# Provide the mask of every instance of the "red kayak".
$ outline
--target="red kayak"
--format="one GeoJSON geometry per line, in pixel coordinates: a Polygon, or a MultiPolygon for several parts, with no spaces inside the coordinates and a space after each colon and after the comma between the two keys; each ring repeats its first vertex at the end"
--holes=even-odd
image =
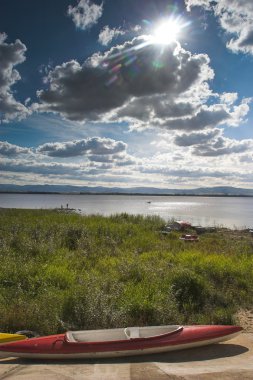
{"type": "Polygon", "coordinates": [[[242,327],[236,326],[204,325],[189,326],[169,325],[163,326],[135,327],[99,330],[70,331],[62,334],[33,338],[22,341],[9,343],[0,346],[0,356],[12,357],[55,359],[94,358],[128,356],[158,353],[177,350],[202,346],[232,339],[242,331],[242,327]]]}
{"type": "Polygon", "coordinates": [[[185,241],[188,241],[195,242],[199,240],[199,237],[196,235],[185,234],[183,235],[178,239],[185,241]]]}

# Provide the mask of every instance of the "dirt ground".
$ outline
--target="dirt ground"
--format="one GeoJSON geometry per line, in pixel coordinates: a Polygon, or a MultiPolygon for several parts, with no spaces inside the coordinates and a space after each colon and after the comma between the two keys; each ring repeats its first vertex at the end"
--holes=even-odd
{"type": "Polygon", "coordinates": [[[19,380],[194,380],[253,380],[253,333],[244,333],[234,339],[227,342],[204,347],[156,355],[116,359],[109,359],[83,360],[63,362],[59,361],[35,361],[10,358],[6,359],[0,359],[0,380],[6,379],[19,380]]]}
{"type": "Polygon", "coordinates": [[[240,310],[237,314],[236,316],[237,324],[243,327],[244,328],[244,332],[253,333],[253,310],[240,310]]]}

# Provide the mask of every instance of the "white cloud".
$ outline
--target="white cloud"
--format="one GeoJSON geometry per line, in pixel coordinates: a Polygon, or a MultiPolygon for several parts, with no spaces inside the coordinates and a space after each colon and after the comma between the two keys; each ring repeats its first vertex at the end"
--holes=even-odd
{"type": "Polygon", "coordinates": [[[231,36],[227,43],[227,47],[231,50],[236,53],[240,52],[245,53],[253,54],[253,1],[251,0],[189,0],[185,0],[188,11],[193,7],[198,6],[213,12],[218,19],[221,26],[227,34],[231,36]]]}
{"type": "Polygon", "coordinates": [[[116,141],[112,139],[106,138],[94,137],[92,138],[84,139],[80,140],[70,141],[62,143],[58,142],[54,143],[47,143],[42,145],[37,148],[37,152],[43,154],[53,157],[71,157],[87,155],[95,155],[100,156],[113,155],[117,153],[124,152],[126,151],[127,146],[124,142],[120,141],[116,141]]]}
{"type": "Polygon", "coordinates": [[[197,179],[209,177],[211,178],[213,177],[217,178],[230,177],[234,175],[234,174],[229,171],[230,172],[225,172],[221,170],[214,170],[207,169],[198,168],[200,169],[182,168],[170,168],[163,166],[163,167],[155,165],[150,165],[146,166],[141,167],[140,170],[142,173],[151,174],[160,174],[168,176],[185,178],[192,178],[190,179],[199,178],[197,179]]]}
{"type": "Polygon", "coordinates": [[[207,130],[203,132],[195,132],[188,134],[184,133],[176,136],[174,141],[176,145],[184,147],[195,145],[204,144],[208,143],[210,140],[221,134],[221,133],[220,129],[215,129],[211,130],[207,130]]]}
{"type": "Polygon", "coordinates": [[[193,151],[193,155],[204,156],[217,156],[233,154],[237,154],[244,153],[249,150],[252,150],[253,146],[253,140],[242,140],[240,141],[223,137],[224,136],[220,136],[212,140],[207,144],[201,144],[196,146],[193,151]]]}
{"type": "Polygon", "coordinates": [[[63,180],[77,181],[83,179],[94,181],[100,177],[105,179],[114,176],[116,181],[124,181],[124,175],[131,175],[132,171],[127,168],[134,167],[137,162],[136,158],[127,153],[127,144],[121,141],[117,141],[109,138],[94,137],[85,139],[65,142],[46,143],[37,147],[30,148],[22,147],[5,142],[0,142],[0,156],[3,156],[0,162],[0,167],[1,175],[6,177],[20,178],[21,173],[31,176],[33,174],[36,178],[35,182],[42,181],[48,182],[51,180],[57,182],[62,175],[63,180]],[[71,162],[64,159],[66,158],[72,158],[71,162]]]}
{"type": "Polygon", "coordinates": [[[252,99],[244,99],[239,102],[237,93],[225,93],[221,94],[213,93],[208,83],[214,78],[214,72],[210,66],[210,58],[205,54],[194,54],[184,49],[178,44],[170,45],[162,48],[147,42],[147,37],[142,36],[112,48],[103,54],[97,52],[82,65],[73,60],[57,66],[49,72],[45,79],[48,88],[37,92],[40,103],[32,106],[39,111],[58,113],[65,118],[74,121],[128,122],[130,129],[160,128],[174,130],[190,131],[207,129],[223,125],[232,126],[237,126],[241,124],[249,111],[249,103],[252,99]]]}
{"type": "Polygon", "coordinates": [[[253,139],[237,140],[228,138],[224,136],[224,130],[216,128],[215,129],[211,129],[201,132],[194,132],[186,134],[186,133],[176,135],[174,142],[177,146],[188,147],[192,147],[191,154],[196,156],[211,157],[222,156],[234,154],[243,154],[253,149],[253,139]]]}
{"type": "Polygon", "coordinates": [[[220,95],[220,98],[221,102],[229,105],[234,104],[238,97],[238,94],[236,93],[224,93],[220,95]]]}
{"type": "Polygon", "coordinates": [[[107,46],[112,40],[121,35],[124,35],[125,33],[122,29],[112,28],[112,29],[107,25],[100,31],[98,40],[102,45],[107,46]]]}
{"type": "MultiPolygon", "coordinates": [[[[245,186],[251,187],[252,175],[250,177],[250,171],[252,174],[253,161],[250,168],[249,164],[243,166],[241,162],[241,157],[245,158],[245,154],[242,153],[222,155],[192,155],[192,147],[183,147],[183,150],[169,141],[171,133],[167,133],[168,141],[166,149],[164,149],[164,153],[160,152],[146,160],[138,168],[140,177],[145,174],[147,178],[152,178],[153,182],[160,183],[160,187],[175,188],[186,188],[227,185],[228,181],[232,186],[244,187],[245,186]]],[[[166,139],[166,134],[164,134],[164,142],[166,139]]]]}
{"type": "Polygon", "coordinates": [[[160,121],[159,124],[162,127],[169,129],[192,131],[193,130],[200,130],[206,128],[215,127],[226,122],[229,122],[230,116],[229,112],[227,111],[223,105],[215,105],[209,107],[205,106],[201,107],[197,112],[197,113],[185,118],[169,120],[165,121],[160,121]]]}
{"type": "Polygon", "coordinates": [[[5,159],[0,162],[0,171],[6,172],[23,173],[32,173],[41,175],[46,176],[54,176],[67,175],[73,178],[79,175],[83,172],[89,172],[90,168],[88,166],[77,164],[68,163],[48,162],[41,162],[34,160],[11,160],[5,159]]]}
{"type": "Polygon", "coordinates": [[[47,160],[43,161],[41,156],[36,155],[31,159],[15,159],[5,158],[0,161],[0,171],[2,175],[5,173],[13,173],[14,178],[16,173],[27,173],[41,176],[47,184],[49,180],[57,181],[62,175],[67,179],[71,179],[77,181],[81,179],[88,179],[95,182],[100,177],[104,177],[107,181],[110,176],[114,176],[114,181],[127,181],[123,176],[132,174],[132,170],[126,170],[122,171],[122,167],[131,167],[137,162],[134,158],[125,153],[111,155],[107,154],[103,155],[90,155],[86,161],[76,162],[64,162],[52,161],[48,162],[47,160]]]}
{"type": "Polygon", "coordinates": [[[87,184],[96,183],[96,185],[117,186],[137,186],[174,187],[185,188],[197,186],[212,186],[224,184],[228,181],[233,181],[233,185],[249,184],[253,166],[252,155],[253,140],[238,141],[225,138],[219,129],[199,132],[185,133],[180,135],[181,140],[173,142],[175,136],[174,132],[160,132],[156,145],[152,145],[141,159],[137,159],[138,152],[128,154],[126,150],[126,144],[121,146],[116,140],[95,137],[83,140],[61,143],[47,143],[31,150],[35,153],[29,156],[21,156],[20,147],[10,146],[14,151],[14,156],[6,154],[7,158],[0,159],[1,178],[11,178],[12,183],[23,181],[27,183],[60,183],[87,184]],[[71,163],[67,159],[72,156],[71,163]],[[76,155],[82,152],[82,156],[76,155]]]}
{"type": "Polygon", "coordinates": [[[253,164],[253,154],[244,154],[246,155],[241,155],[240,160],[241,163],[244,164],[249,164],[249,163],[253,164]]]}
{"type": "Polygon", "coordinates": [[[78,4],[77,5],[73,7],[69,4],[68,11],[68,15],[73,18],[72,19],[76,26],[77,27],[84,30],[89,28],[96,24],[98,20],[102,15],[103,11],[103,2],[99,5],[93,3],[89,0],[79,0],[78,4]]]}
{"type": "Polygon", "coordinates": [[[156,45],[147,44],[142,38],[135,38],[134,40],[111,49],[102,56],[96,54],[96,60],[88,59],[82,67],[77,61],[72,60],[54,68],[46,78],[50,88],[37,92],[41,102],[37,107],[41,111],[57,112],[71,120],[83,121],[88,119],[97,120],[108,112],[118,109],[120,113],[120,108],[125,106],[133,99],[149,105],[153,98],[158,105],[155,97],[162,95],[172,103],[172,108],[176,107],[172,99],[176,99],[191,88],[199,86],[205,82],[213,78],[213,72],[209,65],[209,57],[204,54],[192,54],[175,45],[165,47],[161,52],[156,45]]]}
{"type": "Polygon", "coordinates": [[[8,122],[14,119],[21,119],[25,117],[29,114],[29,110],[21,103],[14,98],[13,94],[12,87],[15,83],[21,79],[19,72],[13,67],[25,61],[25,57],[26,47],[21,41],[17,39],[14,43],[8,44],[6,43],[7,35],[4,33],[0,33],[0,58],[1,56],[0,65],[0,122],[8,122]]]}
{"type": "Polygon", "coordinates": [[[18,145],[11,144],[6,141],[0,141],[0,155],[7,156],[16,156],[22,154],[26,154],[31,153],[31,150],[29,148],[17,146],[18,145]]]}
{"type": "Polygon", "coordinates": [[[177,103],[167,95],[157,95],[155,96],[136,98],[131,99],[131,100],[118,110],[115,113],[114,118],[132,118],[137,119],[145,123],[150,121],[152,117],[160,119],[172,118],[188,116],[192,114],[195,110],[194,105],[189,102],[185,101],[180,101],[177,103]]]}
{"type": "Polygon", "coordinates": [[[185,3],[187,7],[187,10],[190,11],[192,7],[197,6],[203,7],[205,9],[210,9],[211,7],[211,0],[185,0],[185,3]]]}
{"type": "Polygon", "coordinates": [[[236,127],[242,124],[244,118],[248,113],[250,109],[249,104],[251,101],[252,100],[246,101],[243,100],[239,105],[233,107],[233,111],[231,113],[232,120],[230,124],[230,126],[234,126],[236,127]]]}
{"type": "Polygon", "coordinates": [[[140,25],[136,25],[132,27],[131,26],[131,30],[134,32],[136,32],[136,33],[141,31],[142,27],[140,25]]]}

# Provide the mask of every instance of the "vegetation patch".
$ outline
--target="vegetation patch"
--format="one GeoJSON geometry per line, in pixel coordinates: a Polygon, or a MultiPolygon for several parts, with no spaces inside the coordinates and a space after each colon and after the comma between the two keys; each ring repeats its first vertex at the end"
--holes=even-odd
{"type": "Polygon", "coordinates": [[[253,240],[248,231],[234,231],[221,228],[216,232],[201,234],[197,243],[183,242],[179,240],[181,233],[174,231],[168,234],[161,234],[165,221],[158,217],[147,217],[122,214],[105,217],[97,215],[85,216],[48,210],[28,210],[0,209],[0,331],[13,332],[26,329],[34,330],[41,334],[59,333],[69,329],[89,329],[143,325],[178,324],[200,323],[205,324],[229,324],[237,322],[234,316],[244,309],[251,309],[253,296],[253,240]]]}

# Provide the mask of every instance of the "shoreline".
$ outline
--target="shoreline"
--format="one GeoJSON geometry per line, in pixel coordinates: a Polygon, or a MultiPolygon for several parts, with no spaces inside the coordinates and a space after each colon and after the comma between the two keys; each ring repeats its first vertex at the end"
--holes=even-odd
{"type": "MultiPolygon", "coordinates": [[[[24,213],[32,211],[39,212],[54,212],[67,215],[71,214],[83,217],[91,217],[96,216],[109,219],[117,215],[119,216],[123,215],[127,215],[129,217],[147,217],[150,215],[134,214],[122,212],[109,215],[105,215],[101,213],[91,214],[87,214],[83,212],[80,208],[64,207],[40,208],[31,208],[9,207],[0,207],[0,214],[2,210],[7,211],[16,211],[24,213]]],[[[232,227],[226,226],[221,224],[209,225],[197,225],[189,223],[189,229],[196,230],[200,228],[206,231],[204,232],[200,232],[199,235],[203,233],[209,232],[219,233],[223,232],[240,233],[249,233],[253,238],[253,228],[245,226],[240,228],[236,226],[232,227]]],[[[172,223],[179,221],[179,219],[175,221],[175,218],[171,218],[166,220],[164,218],[160,217],[164,222],[165,226],[172,223]]],[[[180,229],[175,229],[174,231],[180,232],[180,229]]]]}
{"type": "Polygon", "coordinates": [[[44,195],[42,194],[49,195],[102,195],[133,196],[151,196],[149,197],[158,196],[164,196],[187,197],[232,197],[239,198],[237,197],[249,198],[253,198],[253,195],[236,194],[201,194],[195,193],[197,194],[177,193],[168,193],[164,194],[156,193],[150,193],[118,192],[54,192],[24,191],[0,191],[0,194],[33,194],[44,195]]]}

